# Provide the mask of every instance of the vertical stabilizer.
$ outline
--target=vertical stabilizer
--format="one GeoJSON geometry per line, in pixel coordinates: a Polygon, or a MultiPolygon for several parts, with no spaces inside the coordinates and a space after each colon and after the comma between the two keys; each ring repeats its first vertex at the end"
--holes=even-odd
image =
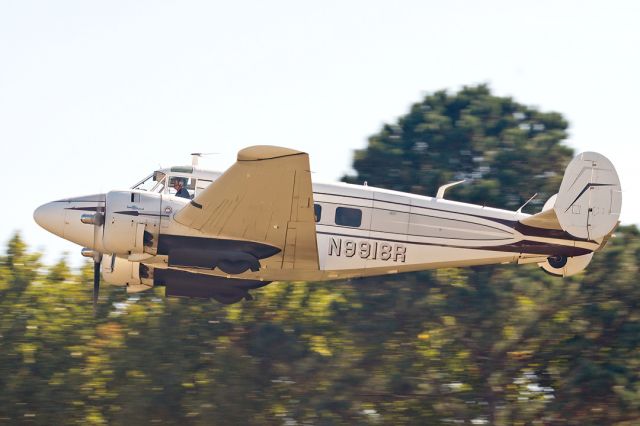
{"type": "Polygon", "coordinates": [[[578,155],[571,161],[566,170],[553,208],[561,227],[572,235],[579,238],[595,239],[603,237],[610,233],[617,225],[621,207],[621,187],[617,173],[611,162],[603,155],[593,152],[586,152],[578,155]]]}

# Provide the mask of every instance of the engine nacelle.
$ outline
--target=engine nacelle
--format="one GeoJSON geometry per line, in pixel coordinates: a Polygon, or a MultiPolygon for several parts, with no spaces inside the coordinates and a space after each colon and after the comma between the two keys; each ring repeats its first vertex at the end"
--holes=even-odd
{"type": "Polygon", "coordinates": [[[537,263],[541,268],[551,275],[564,277],[574,275],[585,269],[590,262],[593,256],[593,253],[589,253],[584,255],[572,257],[560,256],[550,256],[545,262],[537,263]]]}
{"type": "Polygon", "coordinates": [[[137,254],[145,252],[154,254],[155,246],[159,229],[159,215],[161,199],[159,194],[137,192],[133,191],[111,191],[106,196],[106,207],[102,242],[105,252],[124,255],[137,254]]]}
{"type": "Polygon", "coordinates": [[[126,259],[115,257],[105,254],[102,259],[101,268],[102,276],[105,282],[109,284],[118,286],[133,285],[138,285],[143,283],[140,277],[140,262],[131,262],[126,259]]]}
{"type": "Polygon", "coordinates": [[[152,270],[139,262],[133,262],[123,258],[115,257],[111,255],[104,255],[102,261],[101,268],[102,276],[105,282],[112,285],[127,287],[127,293],[133,293],[148,290],[154,286],[152,270]]]}

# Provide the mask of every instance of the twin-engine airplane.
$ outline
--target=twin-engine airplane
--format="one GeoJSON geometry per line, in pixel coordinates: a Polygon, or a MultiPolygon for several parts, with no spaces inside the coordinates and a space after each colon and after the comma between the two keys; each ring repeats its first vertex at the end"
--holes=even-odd
{"type": "Polygon", "coordinates": [[[100,276],[110,284],[127,286],[128,293],[165,285],[167,296],[212,298],[226,304],[252,298],[247,291],[278,281],[307,280],[319,281],[390,274],[438,268],[505,263],[536,263],[552,275],[570,276],[586,268],[595,251],[602,249],[617,225],[621,207],[621,186],[616,172],[608,158],[594,152],[581,153],[568,165],[558,193],[549,199],[541,212],[533,215],[446,200],[443,193],[450,184],[440,188],[436,198],[352,184],[312,184],[307,153],[274,146],[254,146],[239,151],[236,163],[223,173],[202,170],[196,165],[158,170],[130,189],[49,202],[34,212],[35,222],[50,232],[84,247],[81,254],[94,259],[94,306],[97,300],[100,276]]]}

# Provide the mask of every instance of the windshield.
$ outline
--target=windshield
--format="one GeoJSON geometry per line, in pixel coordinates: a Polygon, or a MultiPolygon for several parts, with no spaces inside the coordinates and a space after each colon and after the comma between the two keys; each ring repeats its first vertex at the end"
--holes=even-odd
{"type": "Polygon", "coordinates": [[[163,181],[165,177],[164,173],[157,171],[152,174],[146,177],[141,181],[134,186],[133,185],[133,189],[141,190],[145,191],[154,192],[160,192],[164,187],[163,181]]]}

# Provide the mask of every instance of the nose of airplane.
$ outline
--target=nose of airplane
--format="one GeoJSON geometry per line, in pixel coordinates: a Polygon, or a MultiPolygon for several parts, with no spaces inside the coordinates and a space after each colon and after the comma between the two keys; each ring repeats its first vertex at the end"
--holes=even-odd
{"type": "Polygon", "coordinates": [[[34,219],[39,226],[54,234],[62,237],[63,235],[65,220],[63,203],[55,202],[50,202],[38,207],[34,212],[34,219]]]}

